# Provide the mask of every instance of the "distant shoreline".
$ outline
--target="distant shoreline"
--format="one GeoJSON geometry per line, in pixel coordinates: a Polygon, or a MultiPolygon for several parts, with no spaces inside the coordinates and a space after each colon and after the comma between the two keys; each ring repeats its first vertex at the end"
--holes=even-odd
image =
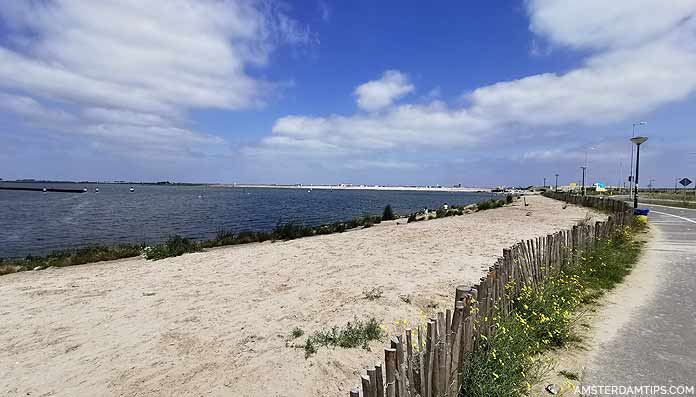
{"type": "Polygon", "coordinates": [[[363,190],[396,191],[457,192],[478,192],[487,193],[492,192],[493,188],[483,187],[410,186],[357,185],[342,185],[282,184],[240,184],[218,183],[191,183],[169,182],[135,182],[113,181],[106,182],[92,181],[61,181],[39,180],[0,180],[0,184],[14,184],[18,185],[35,184],[50,185],[55,184],[100,185],[125,185],[168,186],[184,186],[222,188],[260,188],[283,189],[307,189],[330,190],[363,190]]]}
{"type": "Polygon", "coordinates": [[[491,192],[492,188],[468,187],[445,187],[395,186],[363,185],[285,185],[263,184],[209,184],[208,187],[235,188],[262,188],[297,189],[337,190],[368,190],[391,191],[430,191],[434,192],[438,191],[445,192],[482,192],[486,193],[491,192]]]}

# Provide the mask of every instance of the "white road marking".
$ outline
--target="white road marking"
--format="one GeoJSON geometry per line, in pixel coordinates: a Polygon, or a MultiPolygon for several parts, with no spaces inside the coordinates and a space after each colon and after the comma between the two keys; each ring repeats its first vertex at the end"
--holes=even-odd
{"type": "Polygon", "coordinates": [[[681,219],[696,224],[696,220],[694,220],[684,217],[663,212],[653,210],[652,212],[659,214],[665,215],[681,219]]]}
{"type": "Polygon", "coordinates": [[[661,207],[674,209],[678,210],[695,211],[696,211],[696,209],[692,208],[687,208],[670,206],[662,205],[647,203],[641,203],[639,204],[650,206],[661,207]]]}

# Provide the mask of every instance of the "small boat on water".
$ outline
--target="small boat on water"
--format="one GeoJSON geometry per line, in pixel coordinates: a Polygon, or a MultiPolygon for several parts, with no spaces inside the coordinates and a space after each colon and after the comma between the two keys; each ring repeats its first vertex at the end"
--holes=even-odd
{"type": "Polygon", "coordinates": [[[47,188],[44,187],[42,190],[42,192],[45,192],[43,193],[47,192],[47,188]]]}
{"type": "Polygon", "coordinates": [[[97,186],[95,189],[95,193],[98,193],[99,192],[99,188],[97,186]]]}
{"type": "Polygon", "coordinates": [[[87,192],[89,190],[87,188],[83,188],[83,192],[87,192]]]}
{"type": "Polygon", "coordinates": [[[131,193],[135,191],[136,190],[132,187],[131,186],[129,190],[131,193]]]}

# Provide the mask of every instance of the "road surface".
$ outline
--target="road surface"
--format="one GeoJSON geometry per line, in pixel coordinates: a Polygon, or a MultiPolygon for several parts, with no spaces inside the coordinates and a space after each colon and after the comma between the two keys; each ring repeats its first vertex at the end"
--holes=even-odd
{"type": "Polygon", "coordinates": [[[641,308],[617,333],[615,338],[608,343],[604,343],[593,366],[587,369],[586,376],[582,383],[586,385],[696,385],[696,210],[644,204],[640,206],[650,208],[650,225],[658,230],[656,241],[647,249],[656,251],[654,266],[660,266],[660,283],[655,293],[641,308]]]}

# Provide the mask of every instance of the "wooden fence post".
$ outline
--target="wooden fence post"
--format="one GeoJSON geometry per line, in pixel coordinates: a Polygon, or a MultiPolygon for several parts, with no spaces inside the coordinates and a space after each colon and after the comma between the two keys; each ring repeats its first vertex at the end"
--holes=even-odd
{"type": "Polygon", "coordinates": [[[385,348],[386,379],[386,397],[396,397],[396,369],[397,365],[396,360],[396,350],[392,348],[385,348]]]}

